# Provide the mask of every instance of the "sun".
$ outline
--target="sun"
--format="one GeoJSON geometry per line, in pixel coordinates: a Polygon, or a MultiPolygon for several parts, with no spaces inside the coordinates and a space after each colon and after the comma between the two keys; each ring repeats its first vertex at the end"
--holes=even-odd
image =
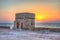
{"type": "Polygon", "coordinates": [[[45,19],[45,15],[36,15],[35,17],[37,21],[43,21],[45,19]]]}

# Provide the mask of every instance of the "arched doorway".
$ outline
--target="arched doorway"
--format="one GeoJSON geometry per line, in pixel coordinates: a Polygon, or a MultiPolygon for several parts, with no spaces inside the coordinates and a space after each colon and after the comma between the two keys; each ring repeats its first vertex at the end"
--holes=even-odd
{"type": "Polygon", "coordinates": [[[21,23],[21,29],[23,29],[23,23],[21,23]]]}
{"type": "Polygon", "coordinates": [[[17,22],[17,29],[19,29],[19,22],[17,22]]]}

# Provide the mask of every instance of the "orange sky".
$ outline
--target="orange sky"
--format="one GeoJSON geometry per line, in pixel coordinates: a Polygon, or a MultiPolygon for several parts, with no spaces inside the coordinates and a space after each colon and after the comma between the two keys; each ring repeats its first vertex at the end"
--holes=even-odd
{"type": "MultiPolygon", "coordinates": [[[[55,4],[47,3],[49,4],[45,3],[47,4],[41,3],[43,4],[39,3],[33,2],[35,3],[27,3],[29,4],[25,3],[24,5],[24,3],[20,5],[19,4],[15,5],[12,5],[7,7],[7,6],[1,9],[0,14],[0,21],[3,21],[1,20],[6,21],[14,21],[15,19],[15,14],[21,12],[30,12],[35,13],[36,16],[35,17],[36,19],[34,20],[41,22],[52,21],[56,20],[60,20],[60,11],[56,3],[56,6],[55,4]]],[[[4,5],[3,4],[3,6],[4,6],[4,5]]]]}

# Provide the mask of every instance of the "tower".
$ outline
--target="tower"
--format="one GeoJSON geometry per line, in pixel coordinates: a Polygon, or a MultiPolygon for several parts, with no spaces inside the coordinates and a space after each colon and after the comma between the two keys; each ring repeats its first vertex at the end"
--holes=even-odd
{"type": "Polygon", "coordinates": [[[23,12],[25,13],[17,13],[15,18],[14,25],[14,29],[24,29],[33,30],[35,26],[35,14],[33,13],[23,12]]]}

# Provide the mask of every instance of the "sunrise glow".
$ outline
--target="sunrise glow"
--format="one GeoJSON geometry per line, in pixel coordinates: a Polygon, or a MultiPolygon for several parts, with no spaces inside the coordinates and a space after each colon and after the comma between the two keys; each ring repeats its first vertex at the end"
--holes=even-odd
{"type": "Polygon", "coordinates": [[[2,4],[2,6],[3,6],[0,11],[0,22],[7,21],[5,22],[10,21],[14,21],[15,19],[15,14],[17,13],[26,12],[30,12],[35,14],[36,15],[35,18],[36,21],[39,21],[42,22],[40,21],[44,22],[49,21],[47,22],[58,20],[60,20],[60,12],[58,8],[58,5],[56,5],[60,3],[57,2],[56,4],[53,0],[52,4],[51,2],[46,2],[42,1],[42,2],[37,0],[37,1],[32,0],[34,1],[29,2],[31,1],[24,1],[26,2],[22,1],[23,2],[17,1],[13,1],[9,2],[11,1],[5,2],[7,1],[2,1],[2,3],[1,2],[0,4],[2,4]]]}
{"type": "Polygon", "coordinates": [[[35,18],[36,18],[37,21],[43,21],[45,18],[46,20],[45,15],[36,14],[35,18]]]}

